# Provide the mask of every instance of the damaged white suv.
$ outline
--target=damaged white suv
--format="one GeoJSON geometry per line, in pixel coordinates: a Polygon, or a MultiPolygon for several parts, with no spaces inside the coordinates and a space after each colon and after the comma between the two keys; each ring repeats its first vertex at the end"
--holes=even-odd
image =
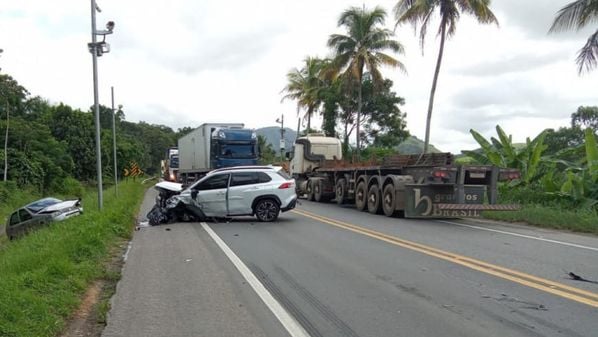
{"type": "Polygon", "coordinates": [[[266,222],[276,221],[280,213],[293,209],[296,204],[295,181],[287,175],[280,167],[268,166],[246,166],[225,168],[212,171],[204,177],[184,190],[181,184],[165,182],[158,183],[154,186],[161,193],[157,203],[148,216],[151,225],[155,224],[181,220],[230,217],[231,216],[255,215],[259,221],[266,222]]]}

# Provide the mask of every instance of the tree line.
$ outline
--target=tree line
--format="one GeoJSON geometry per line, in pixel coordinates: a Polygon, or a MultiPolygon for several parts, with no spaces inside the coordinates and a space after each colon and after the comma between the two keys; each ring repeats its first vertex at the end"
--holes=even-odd
{"type": "MultiPolygon", "coordinates": [[[[6,144],[0,149],[0,162],[3,168],[3,180],[12,181],[19,186],[33,186],[43,193],[59,191],[74,180],[94,185],[96,176],[95,137],[95,129],[92,108],[86,111],[79,110],[63,103],[53,104],[41,97],[31,95],[28,90],[8,74],[0,74],[0,127],[6,144]]],[[[166,149],[175,145],[178,138],[193,129],[188,127],[176,130],[163,125],[156,125],[143,122],[135,123],[126,121],[124,109],[120,108],[115,111],[116,147],[118,174],[122,179],[123,169],[136,162],[147,174],[157,174],[166,149]]],[[[112,136],[112,108],[100,105],[100,111],[102,171],[105,183],[110,184],[114,175],[114,162],[112,136]]]]}

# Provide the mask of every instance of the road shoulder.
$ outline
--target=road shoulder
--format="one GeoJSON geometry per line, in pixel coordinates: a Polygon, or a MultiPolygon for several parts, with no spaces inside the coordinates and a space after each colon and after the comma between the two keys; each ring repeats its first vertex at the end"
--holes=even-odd
{"type": "Polygon", "coordinates": [[[284,336],[284,331],[250,288],[241,278],[224,255],[215,245],[199,223],[178,223],[169,225],[142,228],[135,232],[123,271],[123,275],[112,302],[112,308],[108,316],[108,323],[102,335],[107,337],[122,336],[132,337],[141,336],[284,336]]]}

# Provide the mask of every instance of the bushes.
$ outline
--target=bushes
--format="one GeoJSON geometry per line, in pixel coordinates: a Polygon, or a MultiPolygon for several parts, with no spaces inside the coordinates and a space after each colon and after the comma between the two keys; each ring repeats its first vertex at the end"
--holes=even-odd
{"type": "Polygon", "coordinates": [[[598,233],[598,211],[594,208],[589,208],[579,199],[572,198],[565,194],[555,193],[546,193],[541,183],[536,183],[531,185],[512,187],[505,184],[499,187],[499,203],[514,203],[522,205],[522,209],[518,211],[500,212],[483,212],[483,216],[491,219],[515,222],[525,222],[529,224],[541,227],[560,229],[591,233],[598,233]]]}
{"type": "Polygon", "coordinates": [[[71,177],[68,177],[63,179],[61,184],[59,186],[55,186],[54,189],[58,193],[71,198],[73,197],[82,198],[85,192],[83,185],[77,180],[71,177]]]}

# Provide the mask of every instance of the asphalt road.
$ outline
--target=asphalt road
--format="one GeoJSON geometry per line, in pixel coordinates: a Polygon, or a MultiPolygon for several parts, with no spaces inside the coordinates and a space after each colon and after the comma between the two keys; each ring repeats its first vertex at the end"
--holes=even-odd
{"type": "Polygon", "coordinates": [[[143,326],[168,326],[162,336],[284,336],[284,328],[225,254],[215,240],[221,239],[302,329],[301,333],[313,336],[598,336],[598,283],[571,280],[567,274],[572,272],[589,280],[598,281],[598,238],[520,226],[470,221],[436,221],[396,219],[359,212],[351,208],[302,201],[297,210],[283,214],[277,223],[259,223],[250,218],[223,223],[193,224],[177,224],[143,229],[136,233],[122,283],[132,287],[120,285],[107,331],[106,336],[159,336],[143,326]],[[163,301],[176,310],[165,318],[153,313],[151,306],[159,307],[163,301]],[[184,268],[175,267],[186,255],[198,260],[184,268]],[[203,325],[215,318],[221,319],[208,334],[203,325]],[[213,284],[196,281],[207,273],[213,275],[213,284]],[[196,299],[211,293],[219,294],[207,302],[196,299]],[[226,334],[218,324],[233,330],[226,334]],[[224,309],[215,313],[212,306],[224,309]],[[242,312],[227,311],[242,307],[242,312]],[[166,226],[172,230],[164,235],[166,226]]]}

